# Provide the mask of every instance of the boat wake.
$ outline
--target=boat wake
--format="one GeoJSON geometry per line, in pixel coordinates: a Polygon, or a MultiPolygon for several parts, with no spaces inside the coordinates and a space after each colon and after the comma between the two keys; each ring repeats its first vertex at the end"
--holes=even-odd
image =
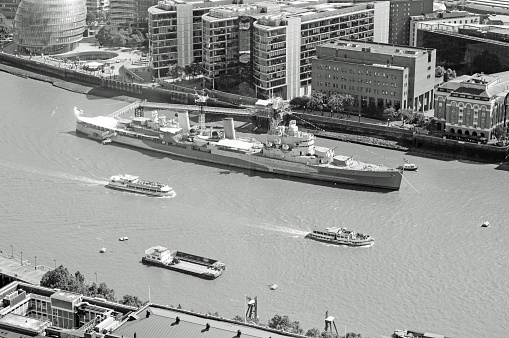
{"type": "Polygon", "coordinates": [[[258,227],[266,230],[294,235],[294,237],[303,237],[307,235],[309,233],[306,231],[304,231],[296,229],[286,227],[278,226],[263,225],[259,225],[258,227]]]}
{"type": "Polygon", "coordinates": [[[54,183],[69,183],[69,181],[81,182],[90,185],[105,185],[109,182],[105,179],[96,179],[84,176],[67,173],[63,172],[46,170],[35,169],[35,168],[14,163],[10,162],[3,162],[0,166],[8,167],[17,171],[22,171],[29,174],[45,177],[60,179],[64,179],[66,182],[51,182],[54,183]]]}

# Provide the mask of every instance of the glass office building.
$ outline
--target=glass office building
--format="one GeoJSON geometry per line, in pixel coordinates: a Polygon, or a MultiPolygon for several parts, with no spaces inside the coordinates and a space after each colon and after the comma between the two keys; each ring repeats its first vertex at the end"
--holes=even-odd
{"type": "Polygon", "coordinates": [[[86,0],[22,0],[18,7],[14,21],[14,41],[21,53],[32,53],[57,54],[67,52],[75,49],[83,38],[83,34],[86,25],[85,21],[86,17],[86,0]]]}

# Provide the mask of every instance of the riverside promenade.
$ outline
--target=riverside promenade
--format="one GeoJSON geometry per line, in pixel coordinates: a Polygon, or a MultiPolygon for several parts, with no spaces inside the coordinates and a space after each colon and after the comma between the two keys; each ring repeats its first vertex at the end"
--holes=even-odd
{"type": "Polygon", "coordinates": [[[9,255],[3,252],[0,256],[0,285],[6,284],[12,281],[20,281],[36,285],[40,285],[40,280],[45,273],[52,270],[52,268],[42,265],[33,266],[27,259],[22,261],[20,257],[9,255]]]}

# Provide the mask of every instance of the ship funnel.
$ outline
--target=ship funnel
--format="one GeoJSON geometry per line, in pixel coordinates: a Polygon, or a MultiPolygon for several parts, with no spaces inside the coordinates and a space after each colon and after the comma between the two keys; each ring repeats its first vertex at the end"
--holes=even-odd
{"type": "Polygon", "coordinates": [[[235,133],[234,124],[233,118],[227,118],[223,119],[223,126],[225,134],[225,138],[228,139],[236,139],[235,133]]]}
{"type": "Polygon", "coordinates": [[[190,128],[189,116],[187,111],[185,112],[179,112],[178,115],[178,126],[184,130],[185,132],[189,132],[190,128]]]}

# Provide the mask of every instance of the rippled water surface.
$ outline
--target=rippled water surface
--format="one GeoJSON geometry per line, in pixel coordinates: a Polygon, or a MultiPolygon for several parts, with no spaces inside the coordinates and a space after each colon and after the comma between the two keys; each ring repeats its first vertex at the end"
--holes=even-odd
{"type": "MultiPolygon", "coordinates": [[[[97,278],[116,290],[118,298],[127,293],[148,299],[159,304],[177,305],[200,312],[216,312],[228,318],[244,314],[244,296],[258,296],[260,321],[265,323],[277,313],[289,315],[307,330],[313,327],[323,329],[325,310],[336,317],[336,325],[372,338],[390,336],[394,329],[414,329],[457,337],[506,337],[509,330],[508,262],[509,254],[506,198],[509,173],[493,165],[405,156],[420,167],[418,173],[406,173],[401,190],[392,192],[336,186],[204,165],[196,162],[97,142],[75,135],[74,105],[83,110],[87,116],[108,114],[126,105],[122,102],[72,93],[53,87],[49,84],[0,73],[0,211],[0,250],[21,252],[28,258],[37,256],[37,263],[52,266],[54,259],[72,272],[79,270],[90,279],[97,278]],[[227,264],[227,271],[215,281],[208,281],[139,263],[144,250],[156,244],[221,260],[227,264]],[[104,187],[109,176],[119,173],[135,174],[150,180],[168,183],[177,193],[176,198],[162,199],[109,190],[104,187]],[[376,244],[369,248],[352,248],[331,246],[304,239],[305,234],[314,227],[342,226],[373,235],[376,244]],[[490,220],[491,228],[479,227],[484,220],[490,220]],[[280,286],[274,292],[267,286],[275,283],[280,286]],[[126,243],[117,240],[124,236],[130,237],[126,243]],[[108,253],[98,253],[105,246],[108,253]]],[[[317,145],[338,146],[336,154],[354,155],[364,161],[394,165],[401,164],[404,153],[319,139],[317,145]]]]}

